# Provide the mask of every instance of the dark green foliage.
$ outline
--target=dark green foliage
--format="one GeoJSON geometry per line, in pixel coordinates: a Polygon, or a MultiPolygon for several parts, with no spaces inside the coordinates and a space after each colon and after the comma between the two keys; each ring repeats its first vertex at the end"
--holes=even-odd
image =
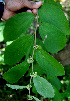
{"type": "Polygon", "coordinates": [[[70,95],[70,83],[69,83],[66,90],[66,96],[69,97],[70,95]]]}
{"type": "Polygon", "coordinates": [[[21,34],[25,35],[26,31],[27,31],[31,24],[34,19],[34,15],[32,13],[26,12],[22,12],[24,13],[18,13],[20,14],[16,15],[15,16],[10,18],[6,23],[6,25],[4,31],[4,40],[7,41],[11,41],[17,39],[21,34]]]}
{"type": "Polygon", "coordinates": [[[14,41],[8,46],[6,47],[5,54],[5,58],[4,56],[5,62],[6,64],[13,65],[17,63],[22,59],[24,55],[26,55],[28,51],[33,44],[33,36],[31,35],[28,35],[20,37],[14,41]]]}
{"type": "MultiPolygon", "coordinates": [[[[34,18],[34,15],[31,13],[27,12],[18,14],[11,18],[7,21],[4,30],[4,37],[5,41],[14,41],[9,45],[7,46],[5,50],[4,59],[5,63],[13,67],[3,74],[3,79],[12,84],[17,82],[20,78],[24,76],[28,69],[29,69],[27,76],[31,76],[31,79],[33,82],[31,82],[31,86],[34,82],[33,88],[32,89],[35,94],[38,95],[37,92],[45,98],[54,98],[51,100],[56,101],[61,101],[61,93],[58,91],[61,90],[61,86],[62,86],[60,80],[56,77],[65,75],[64,67],[52,56],[47,52],[54,53],[56,53],[64,48],[64,47],[66,43],[66,35],[70,35],[68,24],[68,22],[62,10],[62,8],[60,4],[55,2],[52,0],[45,0],[44,4],[43,4],[39,10],[39,32],[42,39],[43,40],[37,39],[36,39],[38,47],[38,48],[35,47],[34,55],[33,52],[34,46],[33,48],[34,42],[34,35],[31,35],[27,33],[27,31],[30,26],[33,22],[34,18]],[[35,62],[31,65],[27,63],[27,58],[29,61],[33,61],[28,58],[31,56],[29,55],[33,56],[34,61],[35,62]],[[35,75],[34,72],[36,73],[36,71],[38,75],[35,75]],[[25,57],[23,60],[22,58],[24,57],[25,55],[25,57]],[[40,75],[44,77],[42,77],[38,76],[40,75]],[[29,74],[32,73],[31,75],[29,74]],[[32,70],[33,68],[33,72],[32,70]],[[22,59],[22,62],[21,60],[22,59]],[[14,65],[16,66],[13,66],[14,65]],[[29,67],[30,66],[32,67],[29,67]],[[32,79],[33,78],[33,80],[32,79]]],[[[24,86],[10,85],[7,84],[7,86],[13,89],[21,89],[25,88],[24,86]]],[[[33,96],[29,96],[29,98],[35,99],[36,101],[40,101],[39,99],[33,96]]],[[[69,98],[69,85],[68,87],[67,85],[67,89],[65,95],[66,93],[69,98]]],[[[27,89],[30,90],[30,84],[27,89]]],[[[64,91],[64,87],[62,90],[63,91],[64,91]]],[[[69,77],[69,73],[68,71],[68,75],[69,77]]],[[[65,70],[67,70],[66,67],[65,70]]]]}
{"type": "Polygon", "coordinates": [[[29,67],[29,64],[28,63],[24,61],[24,62],[21,63],[15,66],[10,69],[5,73],[3,75],[3,79],[4,79],[10,83],[15,83],[16,82],[25,74],[29,67]]]}
{"type": "Polygon", "coordinates": [[[42,24],[44,23],[42,23],[40,27],[40,34],[43,40],[44,40],[44,44],[48,52],[55,53],[59,51],[64,48],[64,47],[66,43],[66,37],[63,32],[62,34],[62,31],[61,31],[56,27],[54,25],[47,23],[42,24]],[[45,40],[45,36],[47,35],[47,37],[45,40]]]}
{"type": "Polygon", "coordinates": [[[53,101],[56,101],[57,98],[57,101],[61,101],[61,95],[58,90],[54,87],[55,97],[54,95],[53,101]]]}
{"type": "Polygon", "coordinates": [[[45,51],[41,49],[39,50],[37,50],[36,53],[36,60],[37,62],[43,70],[46,75],[53,76],[61,76],[65,74],[64,72],[64,68],[63,67],[55,58],[45,51]]]}
{"type": "Polygon", "coordinates": [[[44,3],[51,4],[55,5],[56,6],[60,9],[62,10],[62,7],[59,2],[55,2],[54,0],[44,0],[44,3]]]}
{"type": "Polygon", "coordinates": [[[41,8],[42,9],[39,9],[40,22],[41,21],[40,23],[47,23],[51,24],[55,26],[55,30],[56,28],[56,27],[63,33],[66,35],[70,35],[69,26],[68,27],[68,22],[62,10],[56,6],[52,4],[46,3],[45,2],[41,8]]]}
{"type": "MultiPolygon", "coordinates": [[[[34,64],[33,68],[34,67],[33,71],[36,72],[37,72],[38,76],[39,75],[45,74],[44,73],[41,67],[36,63],[37,64],[34,64]]],[[[29,72],[27,76],[29,76],[32,71],[32,67],[31,69],[30,67],[29,72]]]]}
{"type": "Polygon", "coordinates": [[[61,88],[61,84],[60,80],[56,77],[50,77],[48,76],[47,78],[50,83],[56,88],[58,89],[56,90],[60,90],[61,88]]]}

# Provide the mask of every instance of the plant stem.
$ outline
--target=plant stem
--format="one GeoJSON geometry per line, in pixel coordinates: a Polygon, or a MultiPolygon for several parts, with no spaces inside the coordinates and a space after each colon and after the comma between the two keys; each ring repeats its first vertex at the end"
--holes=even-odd
{"type": "MultiPolygon", "coordinates": [[[[37,10],[37,16],[36,14],[37,20],[35,30],[35,39],[34,46],[36,46],[36,36],[37,32],[36,34],[38,22],[38,8],[37,10]]],[[[33,49],[33,50],[32,59],[34,54],[35,49],[33,49]]],[[[32,64],[32,74],[33,72],[33,62],[32,64]]]]}
{"type": "Polygon", "coordinates": [[[34,45],[36,46],[36,34],[38,22],[38,10],[37,8],[37,13],[36,18],[37,16],[37,21],[35,31],[35,41],[34,45]]]}
{"type": "MultiPolygon", "coordinates": [[[[31,84],[31,79],[33,78],[30,78],[30,82],[29,87],[31,84]]],[[[30,94],[30,88],[29,90],[29,96],[30,94]]]]}
{"type": "MultiPolygon", "coordinates": [[[[33,52],[32,59],[34,54],[35,49],[33,49],[33,52]]],[[[33,72],[33,62],[32,64],[32,74],[33,72]]]]}
{"type": "MultiPolygon", "coordinates": [[[[38,22],[38,10],[37,8],[37,13],[36,18],[37,16],[37,21],[35,29],[35,37],[34,46],[36,46],[36,34],[38,22]]],[[[33,50],[32,58],[33,60],[33,54],[34,56],[35,47],[33,50]]],[[[28,85],[31,85],[32,76],[30,79],[30,84],[28,85]]],[[[33,61],[32,63],[32,74],[33,72],[33,61]]],[[[29,96],[30,94],[30,88],[29,90],[29,96]]]]}

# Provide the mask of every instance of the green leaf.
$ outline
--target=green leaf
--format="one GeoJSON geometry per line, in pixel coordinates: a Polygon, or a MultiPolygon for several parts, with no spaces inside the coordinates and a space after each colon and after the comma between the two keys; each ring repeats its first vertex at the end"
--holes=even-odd
{"type": "Polygon", "coordinates": [[[58,90],[54,87],[53,86],[55,94],[55,95],[52,101],[56,101],[57,98],[57,101],[63,101],[61,99],[61,95],[58,90]]]}
{"type": "Polygon", "coordinates": [[[43,23],[47,23],[51,24],[55,26],[55,30],[56,28],[57,27],[61,32],[62,30],[62,34],[63,33],[66,35],[70,35],[70,32],[68,22],[62,10],[56,6],[52,4],[46,3],[43,4],[45,5],[41,6],[41,8],[39,10],[39,17],[41,22],[43,23]]]}
{"type": "MultiPolygon", "coordinates": [[[[37,45],[39,45],[44,49],[42,50],[46,50],[46,48],[44,44],[41,39],[38,39],[37,37],[36,41],[37,45]]],[[[39,27],[40,29],[40,26],[39,27]]]]}
{"type": "Polygon", "coordinates": [[[33,52],[33,44],[29,49],[26,55],[25,59],[27,62],[27,60],[30,56],[31,55],[32,57],[32,54],[29,54],[33,52]]]}
{"type": "Polygon", "coordinates": [[[21,34],[25,35],[26,31],[27,31],[31,24],[34,19],[34,15],[32,13],[26,12],[22,12],[24,13],[20,13],[10,18],[6,23],[4,30],[4,40],[7,41],[11,41],[17,39],[21,34]]]}
{"type": "Polygon", "coordinates": [[[4,59],[6,64],[10,65],[14,65],[14,64],[19,62],[23,57],[23,56],[27,54],[28,51],[33,44],[33,39],[34,39],[32,35],[29,34],[27,35],[20,37],[14,41],[9,45],[7,46],[5,50],[5,54],[4,59]]]}
{"type": "Polygon", "coordinates": [[[60,1],[55,2],[54,0],[44,0],[44,3],[52,4],[56,6],[61,9],[62,9],[62,7],[60,3],[58,2],[60,1]]]}
{"type": "Polygon", "coordinates": [[[69,96],[70,98],[70,82],[67,87],[66,92],[65,91],[67,98],[69,96]]]}
{"type": "Polygon", "coordinates": [[[13,89],[17,89],[16,90],[18,89],[22,89],[27,87],[25,86],[14,85],[6,84],[7,86],[13,89]]]}
{"type": "Polygon", "coordinates": [[[58,89],[56,90],[60,90],[61,88],[61,84],[60,80],[56,77],[50,77],[48,76],[47,78],[50,83],[56,88],[58,89]]]}
{"type": "Polygon", "coordinates": [[[63,68],[62,64],[59,63],[55,58],[45,51],[41,49],[39,51],[39,48],[36,52],[36,60],[39,65],[43,70],[46,75],[51,76],[61,76],[65,74],[64,70],[64,66],[63,68]]]}
{"type": "Polygon", "coordinates": [[[37,91],[34,85],[32,87],[32,92],[35,93],[36,97],[38,95],[37,91]]]}
{"type": "Polygon", "coordinates": [[[66,43],[66,37],[58,28],[53,25],[48,23],[43,23],[45,24],[41,23],[43,24],[39,27],[40,29],[40,34],[44,42],[44,44],[48,52],[55,53],[63,49],[66,43]],[[47,36],[47,38],[44,37],[47,36]]]}
{"type": "Polygon", "coordinates": [[[15,83],[16,82],[25,74],[29,67],[29,64],[28,63],[24,61],[24,62],[21,63],[15,66],[10,69],[5,73],[1,76],[3,76],[3,80],[4,79],[10,83],[15,83]]]}
{"type": "Polygon", "coordinates": [[[54,96],[54,90],[51,84],[45,79],[39,76],[35,76],[37,77],[33,77],[33,79],[34,85],[36,89],[39,94],[45,97],[53,98],[54,96]]]}
{"type": "MultiPolygon", "coordinates": [[[[40,75],[44,74],[43,69],[42,71],[42,67],[41,69],[40,67],[37,63],[33,65],[33,72],[37,72],[38,75],[40,75]]],[[[28,72],[27,76],[30,76],[30,74],[32,71],[32,66],[31,66],[28,72]]]]}
{"type": "Polygon", "coordinates": [[[68,65],[64,67],[65,72],[66,76],[70,76],[70,65],[68,65]]]}

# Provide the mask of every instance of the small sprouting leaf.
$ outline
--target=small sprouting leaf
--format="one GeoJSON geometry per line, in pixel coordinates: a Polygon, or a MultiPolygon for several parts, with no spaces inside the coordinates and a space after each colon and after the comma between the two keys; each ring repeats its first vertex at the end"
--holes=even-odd
{"type": "Polygon", "coordinates": [[[39,76],[35,76],[37,77],[33,77],[33,79],[34,85],[36,89],[39,94],[45,97],[52,98],[54,97],[54,90],[51,84],[45,79],[39,76]]]}
{"type": "Polygon", "coordinates": [[[1,76],[3,76],[3,80],[4,79],[10,83],[15,83],[16,82],[25,74],[29,67],[29,64],[25,61],[15,66],[10,69],[5,73],[1,76]]]}
{"type": "Polygon", "coordinates": [[[27,87],[25,86],[14,85],[6,84],[7,86],[13,89],[17,89],[16,90],[18,89],[22,89],[27,87]]]}
{"type": "Polygon", "coordinates": [[[51,24],[47,23],[42,23],[39,29],[40,29],[40,34],[44,42],[44,45],[48,52],[55,53],[61,50],[65,47],[66,41],[66,37],[64,33],[61,33],[63,32],[58,29],[58,28],[51,24]],[[45,37],[46,35],[46,39],[45,37]]]}
{"type": "Polygon", "coordinates": [[[36,49],[36,60],[40,67],[41,68],[42,68],[44,73],[49,76],[61,76],[65,74],[64,69],[65,68],[61,65],[63,64],[61,64],[52,56],[48,53],[42,49],[38,49],[37,51],[36,49]]]}
{"type": "Polygon", "coordinates": [[[34,19],[34,15],[32,13],[26,12],[21,13],[17,14],[9,19],[6,23],[4,30],[4,40],[7,41],[12,41],[18,38],[21,34],[25,35],[26,31],[27,31],[31,24],[34,19]]]}
{"type": "Polygon", "coordinates": [[[17,63],[22,59],[24,55],[26,55],[28,51],[31,47],[33,44],[33,40],[34,40],[32,35],[28,34],[28,35],[23,36],[17,39],[11,43],[11,44],[6,47],[5,51],[4,55],[5,53],[4,59],[6,64],[11,65],[13,65],[17,63]]]}

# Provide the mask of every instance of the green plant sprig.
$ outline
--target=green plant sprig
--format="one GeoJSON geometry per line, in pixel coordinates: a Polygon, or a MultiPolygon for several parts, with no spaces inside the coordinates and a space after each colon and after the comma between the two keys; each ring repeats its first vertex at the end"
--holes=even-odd
{"type": "MultiPolygon", "coordinates": [[[[35,38],[34,40],[34,44],[33,49],[34,47],[33,52],[31,59],[33,60],[34,52],[36,48],[36,33],[37,35],[36,31],[37,33],[38,21],[38,17],[39,19],[38,12],[38,8],[37,10],[37,14],[35,16],[36,21],[37,19],[35,30],[34,34],[35,38]]],[[[30,86],[32,82],[31,82],[33,78],[31,75],[31,72],[30,74],[31,78],[30,79],[30,84],[29,84],[30,86]]],[[[32,75],[34,73],[33,68],[33,64],[34,60],[32,63],[32,75]]],[[[30,88],[29,90],[29,97],[30,95],[30,88]]]]}

